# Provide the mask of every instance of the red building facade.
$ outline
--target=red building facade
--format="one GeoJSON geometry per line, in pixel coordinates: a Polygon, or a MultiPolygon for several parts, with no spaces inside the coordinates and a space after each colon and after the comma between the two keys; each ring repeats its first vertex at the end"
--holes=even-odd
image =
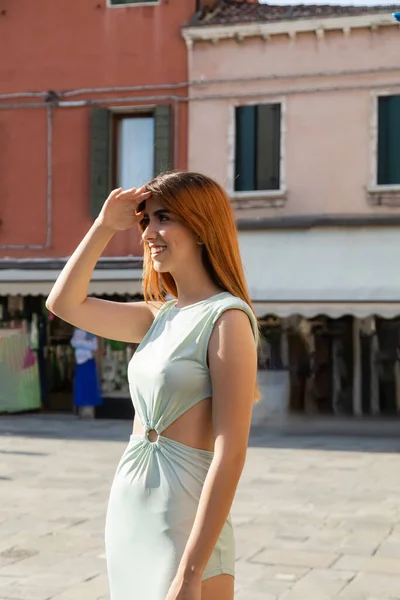
{"type": "MultiPolygon", "coordinates": [[[[17,3],[1,0],[0,9],[0,119],[0,258],[22,259],[61,257],[68,255],[86,232],[111,188],[137,185],[162,169],[186,167],[187,107],[180,99],[187,96],[187,53],[180,29],[195,11],[195,1],[183,0],[133,3],[128,4],[119,0],[21,0],[17,3]]],[[[141,255],[138,235],[132,231],[115,237],[105,253],[110,256],[141,255]]]]}
{"type": "MultiPolygon", "coordinates": [[[[72,410],[74,357],[70,342],[73,327],[49,314],[44,305],[45,299],[66,261],[92,224],[111,188],[139,186],[160,172],[174,168],[185,169],[187,164],[187,49],[181,31],[201,4],[195,0],[56,0],[0,0],[0,198],[0,345],[2,359],[15,366],[2,372],[0,386],[6,392],[0,400],[0,411],[12,412],[43,407],[49,410],[72,410]],[[20,365],[15,369],[16,348],[20,350],[20,365]],[[28,353],[32,372],[26,370],[28,353]]],[[[139,298],[141,293],[141,249],[139,232],[133,229],[115,236],[97,264],[88,293],[121,301],[139,298]]],[[[132,409],[126,378],[126,366],[136,347],[99,339],[98,363],[104,400],[103,416],[107,416],[107,399],[111,399],[111,414],[131,417],[132,409]]]]}

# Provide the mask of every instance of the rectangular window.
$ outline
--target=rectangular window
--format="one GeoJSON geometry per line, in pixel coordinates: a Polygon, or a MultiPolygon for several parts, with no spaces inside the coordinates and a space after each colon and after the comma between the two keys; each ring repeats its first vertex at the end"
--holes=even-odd
{"type": "Polygon", "coordinates": [[[392,96],[382,96],[378,98],[378,185],[387,185],[400,184],[400,95],[394,95],[392,96]]]}
{"type": "Polygon", "coordinates": [[[157,175],[173,168],[173,144],[172,107],[166,103],[145,110],[123,113],[116,113],[105,107],[93,107],[91,113],[91,160],[90,179],[91,191],[90,210],[92,218],[96,218],[111,189],[121,187],[125,189],[140,186],[157,175]]]}
{"type": "Polygon", "coordinates": [[[158,4],[158,0],[110,0],[110,4],[113,5],[136,4],[158,4]]]}
{"type": "Polygon", "coordinates": [[[235,120],[236,124],[235,169],[235,191],[264,191],[280,189],[281,136],[281,104],[263,104],[261,105],[241,106],[236,108],[235,120]]]}
{"type": "Polygon", "coordinates": [[[154,114],[141,114],[139,113],[121,116],[115,116],[114,139],[114,187],[120,187],[127,189],[134,187],[139,187],[154,177],[154,153],[155,123],[154,114]]]}

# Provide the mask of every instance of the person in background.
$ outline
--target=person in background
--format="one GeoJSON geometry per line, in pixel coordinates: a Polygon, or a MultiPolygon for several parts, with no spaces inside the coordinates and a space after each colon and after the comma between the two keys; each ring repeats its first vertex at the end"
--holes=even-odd
{"type": "Polygon", "coordinates": [[[102,399],[94,354],[97,350],[98,344],[96,336],[78,328],[74,328],[74,332],[70,342],[75,352],[76,366],[74,381],[73,401],[75,409],[80,416],[85,416],[94,417],[94,407],[98,406],[102,404],[102,399]]]}

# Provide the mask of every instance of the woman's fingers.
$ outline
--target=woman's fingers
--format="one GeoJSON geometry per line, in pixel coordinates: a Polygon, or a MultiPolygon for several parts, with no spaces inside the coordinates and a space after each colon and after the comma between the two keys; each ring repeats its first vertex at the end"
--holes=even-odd
{"type": "Polygon", "coordinates": [[[122,192],[122,188],[118,188],[113,190],[112,190],[110,194],[110,197],[116,197],[122,192]]]}
{"type": "Polygon", "coordinates": [[[136,188],[129,189],[127,190],[123,190],[121,187],[117,195],[118,198],[133,198],[133,197],[136,192],[136,188]]]}
{"type": "Polygon", "coordinates": [[[137,199],[141,199],[139,200],[141,201],[151,196],[151,191],[147,190],[148,189],[144,186],[143,186],[137,190],[136,191],[135,195],[137,199]]]}
{"type": "Polygon", "coordinates": [[[132,188],[127,190],[123,190],[120,187],[118,190],[114,190],[113,194],[117,201],[127,201],[129,204],[132,203],[135,216],[140,217],[144,209],[145,209],[146,201],[151,195],[151,191],[147,191],[146,186],[142,186],[139,188],[132,188]]]}
{"type": "Polygon", "coordinates": [[[147,190],[145,186],[143,186],[139,188],[133,188],[123,191],[121,187],[119,191],[118,190],[117,196],[118,198],[135,200],[140,202],[151,196],[151,192],[147,190]]]}

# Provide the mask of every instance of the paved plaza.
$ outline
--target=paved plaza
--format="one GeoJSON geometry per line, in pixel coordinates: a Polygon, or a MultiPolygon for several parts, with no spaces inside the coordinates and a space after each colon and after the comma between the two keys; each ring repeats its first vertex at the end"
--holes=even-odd
{"type": "MultiPolygon", "coordinates": [[[[237,600],[400,600],[400,438],[390,437],[323,436],[269,431],[259,427],[252,434],[246,467],[239,487],[232,514],[236,530],[237,556],[237,600]]],[[[108,495],[115,468],[130,433],[130,423],[125,421],[82,421],[75,418],[36,415],[1,417],[0,425],[0,600],[108,600],[108,590],[103,540],[104,521],[108,495]]]]}

